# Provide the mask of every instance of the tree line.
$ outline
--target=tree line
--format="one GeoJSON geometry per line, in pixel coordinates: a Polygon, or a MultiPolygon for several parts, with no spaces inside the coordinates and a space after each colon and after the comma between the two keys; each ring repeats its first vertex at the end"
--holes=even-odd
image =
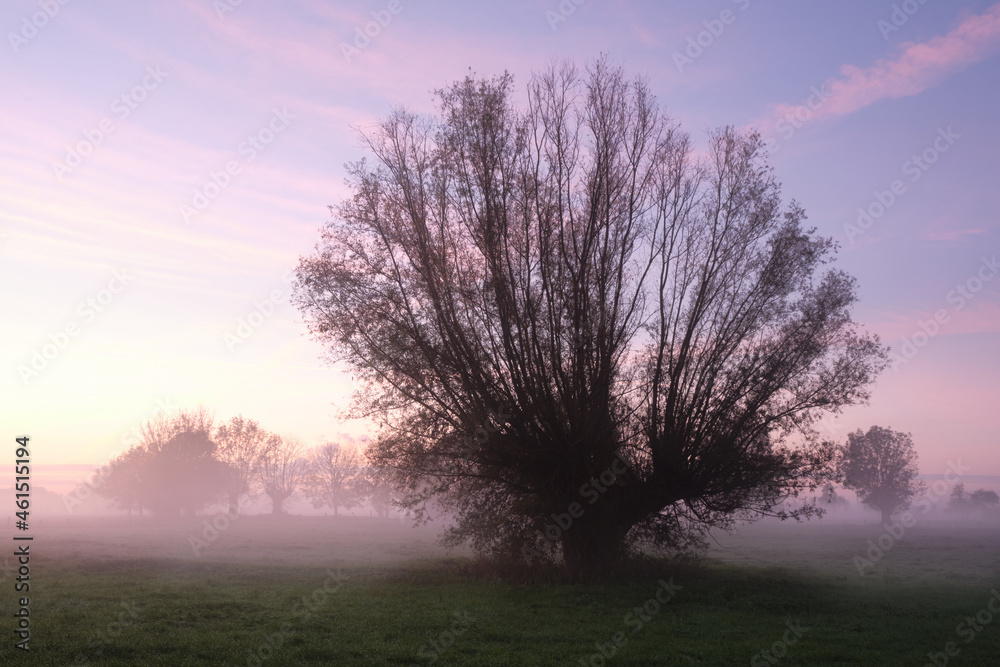
{"type": "Polygon", "coordinates": [[[256,421],[240,415],[216,426],[213,416],[203,407],[171,415],[159,415],[142,425],[138,443],[116,457],[96,472],[94,487],[98,493],[111,501],[112,508],[164,516],[190,515],[214,503],[227,500],[230,513],[238,514],[241,498],[265,496],[270,500],[272,514],[284,513],[284,504],[296,494],[304,495],[316,508],[327,507],[335,513],[367,503],[382,517],[388,514],[392,491],[388,481],[374,468],[365,464],[360,452],[347,446],[329,442],[307,450],[297,439],[268,431],[256,421]]]}

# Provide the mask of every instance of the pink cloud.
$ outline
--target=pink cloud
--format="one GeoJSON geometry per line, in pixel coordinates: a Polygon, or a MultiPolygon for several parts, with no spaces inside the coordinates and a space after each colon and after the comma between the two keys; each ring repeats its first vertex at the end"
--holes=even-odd
{"type": "Polygon", "coordinates": [[[947,317],[934,337],[944,339],[951,336],[986,333],[997,333],[1000,328],[1000,306],[995,297],[996,288],[988,282],[983,290],[970,301],[965,301],[961,311],[955,307],[956,301],[947,301],[947,297],[957,293],[950,290],[942,293],[940,301],[936,303],[930,302],[925,309],[913,309],[875,313],[865,319],[866,328],[882,337],[883,341],[891,344],[894,349],[899,349],[903,338],[910,338],[922,331],[920,323],[932,321],[936,312],[943,310],[947,317]]]}
{"type": "Polygon", "coordinates": [[[962,239],[966,236],[986,233],[988,230],[984,228],[973,228],[969,229],[943,229],[930,231],[922,235],[923,239],[938,241],[953,241],[962,239]]]}
{"type": "MultiPolygon", "coordinates": [[[[1000,2],[980,15],[972,15],[964,19],[950,32],[921,43],[908,42],[900,46],[895,55],[877,60],[873,65],[863,68],[852,65],[842,65],[839,76],[829,79],[819,90],[825,95],[825,99],[810,98],[812,106],[807,115],[810,121],[849,114],[885,99],[896,99],[918,94],[934,86],[949,74],[985,59],[1000,49],[1000,2]]],[[[802,105],[779,104],[774,107],[768,117],[757,125],[766,131],[784,119],[805,115],[802,105]]]]}

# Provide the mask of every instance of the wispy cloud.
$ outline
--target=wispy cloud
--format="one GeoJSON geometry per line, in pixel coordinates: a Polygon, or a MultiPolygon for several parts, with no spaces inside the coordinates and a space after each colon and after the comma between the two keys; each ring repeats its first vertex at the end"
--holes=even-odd
{"type": "MultiPolygon", "coordinates": [[[[934,86],[950,74],[983,60],[1000,50],[1000,2],[983,13],[966,17],[950,32],[920,43],[910,42],[902,44],[894,55],[880,59],[870,66],[864,68],[849,64],[841,66],[839,75],[827,81],[822,88],[826,97],[820,104],[810,110],[809,119],[813,121],[850,114],[885,99],[896,99],[916,95],[934,86]]],[[[779,104],[757,125],[766,131],[801,108],[799,105],[779,104]]]]}
{"type": "Polygon", "coordinates": [[[951,241],[960,240],[967,236],[987,233],[988,229],[984,228],[973,228],[969,229],[939,229],[931,230],[923,234],[922,238],[935,241],[951,241]]]}

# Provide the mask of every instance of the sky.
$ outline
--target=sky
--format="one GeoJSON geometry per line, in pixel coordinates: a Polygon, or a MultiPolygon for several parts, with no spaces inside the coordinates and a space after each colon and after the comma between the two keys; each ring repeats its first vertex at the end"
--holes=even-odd
{"type": "Polygon", "coordinates": [[[473,71],[481,76],[512,72],[519,100],[531,73],[568,58],[582,67],[602,54],[648,81],[663,107],[704,147],[707,131],[725,125],[758,129],[767,139],[784,198],[802,203],[818,232],[841,243],[836,265],[857,277],[860,297],[854,317],[893,348],[894,362],[873,387],[872,400],[822,424],[827,437],[843,441],[848,432],[876,424],[912,434],[923,474],[943,474],[954,460],[982,475],[1000,475],[1000,133],[1000,3],[855,0],[827,3],[745,0],[656,3],[619,0],[556,0],[467,3],[420,0],[181,0],[128,3],[93,0],[8,0],[0,6],[0,279],[4,286],[0,333],[0,432],[7,441],[29,434],[39,468],[77,476],[126,449],[142,422],[159,414],[204,404],[222,421],[241,413],[273,431],[298,436],[307,445],[370,433],[370,425],[345,419],[353,384],[349,373],[330,364],[289,301],[289,278],[300,256],[311,253],[332,206],[346,196],[344,164],[365,156],[358,133],[397,106],[433,113],[433,92],[473,71]]]}

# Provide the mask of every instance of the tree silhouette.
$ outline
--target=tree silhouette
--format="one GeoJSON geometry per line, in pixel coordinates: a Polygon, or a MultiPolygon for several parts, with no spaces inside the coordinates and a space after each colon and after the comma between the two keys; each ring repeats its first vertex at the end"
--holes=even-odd
{"type": "Polygon", "coordinates": [[[304,485],[306,495],[309,497],[314,507],[331,507],[337,517],[340,508],[349,509],[358,505],[363,495],[364,487],[362,477],[363,465],[358,451],[332,443],[327,443],[310,451],[304,485]]]}
{"type": "Polygon", "coordinates": [[[215,502],[225,492],[226,468],[214,457],[216,445],[207,431],[179,431],[161,447],[150,450],[144,465],[144,484],[148,485],[148,504],[155,513],[163,515],[191,515],[206,505],[215,502]]]}
{"type": "Polygon", "coordinates": [[[837,493],[836,489],[833,484],[828,482],[822,488],[819,501],[822,505],[844,507],[848,505],[848,500],[841,495],[837,493]]]}
{"type": "Polygon", "coordinates": [[[358,478],[358,487],[362,495],[368,502],[379,517],[384,518],[388,517],[393,504],[399,497],[394,488],[392,477],[386,469],[375,466],[362,466],[358,478]]]}
{"type": "Polygon", "coordinates": [[[982,509],[992,509],[1000,505],[1000,497],[995,491],[984,489],[978,489],[970,494],[970,502],[974,507],[982,509]]]}
{"type": "Polygon", "coordinates": [[[1000,498],[995,491],[984,489],[978,489],[970,493],[966,493],[964,483],[960,482],[953,487],[950,496],[948,509],[968,514],[975,510],[990,510],[1000,505],[1000,498]]]}
{"type": "Polygon", "coordinates": [[[922,490],[923,484],[915,479],[918,473],[917,457],[910,435],[873,425],[866,433],[858,430],[848,435],[848,440],[842,450],[841,470],[844,476],[844,486],[856,491],[861,502],[881,512],[882,523],[889,523],[894,512],[909,506],[912,498],[922,490]]]}
{"type": "Polygon", "coordinates": [[[144,450],[140,447],[133,447],[112,459],[107,465],[103,466],[97,471],[94,481],[94,486],[99,494],[111,500],[111,507],[122,510],[127,510],[130,516],[134,509],[141,515],[143,511],[143,489],[141,481],[142,465],[144,450]]]}
{"type": "Polygon", "coordinates": [[[272,500],[272,514],[280,514],[284,512],[283,503],[291,497],[304,479],[308,463],[302,458],[302,445],[294,439],[275,435],[269,438],[260,460],[259,476],[264,493],[272,500]]]}
{"type": "Polygon", "coordinates": [[[253,483],[260,474],[264,455],[269,445],[270,433],[260,427],[256,420],[245,418],[241,415],[232,418],[228,423],[221,425],[217,428],[215,438],[218,443],[218,458],[227,465],[227,492],[229,503],[229,512],[236,515],[239,511],[239,496],[251,492],[253,483]]]}
{"type": "Polygon", "coordinates": [[[956,510],[966,509],[970,503],[969,497],[965,490],[965,486],[963,482],[959,482],[952,488],[949,499],[949,509],[956,510]]]}
{"type": "MultiPolygon", "coordinates": [[[[867,386],[885,365],[886,351],[851,320],[855,281],[838,270],[819,273],[835,252],[835,243],[802,226],[806,215],[795,202],[783,208],[758,135],[727,128],[711,133],[705,155],[697,158],[690,139],[661,109],[645,84],[600,60],[583,76],[571,65],[551,68],[527,83],[527,107],[515,108],[510,75],[481,80],[472,75],[437,93],[439,113],[432,119],[398,108],[363,137],[372,159],[348,165],[351,194],[335,210],[314,255],[300,259],[294,298],[316,338],[360,377],[356,411],[380,419],[381,433],[367,451],[374,463],[392,469],[418,517],[432,500],[455,514],[458,524],[446,534],[450,544],[469,540],[479,551],[516,557],[548,548],[578,574],[599,574],[639,539],[673,546],[696,541],[709,528],[768,513],[787,495],[811,486],[827,472],[832,454],[812,437],[811,425],[820,415],[867,399],[867,386]],[[536,539],[558,517],[573,524],[545,545],[536,539]],[[791,446],[790,434],[809,433],[805,445],[791,446]]],[[[781,516],[805,516],[817,510],[809,505],[781,516]]]]}
{"type": "Polygon", "coordinates": [[[160,415],[142,426],[140,442],[111,461],[105,472],[98,476],[96,490],[120,508],[146,507],[159,516],[173,516],[193,513],[206,505],[216,501],[225,488],[226,474],[225,466],[215,458],[216,444],[212,439],[212,418],[204,408],[182,412],[172,417],[160,415]]]}

